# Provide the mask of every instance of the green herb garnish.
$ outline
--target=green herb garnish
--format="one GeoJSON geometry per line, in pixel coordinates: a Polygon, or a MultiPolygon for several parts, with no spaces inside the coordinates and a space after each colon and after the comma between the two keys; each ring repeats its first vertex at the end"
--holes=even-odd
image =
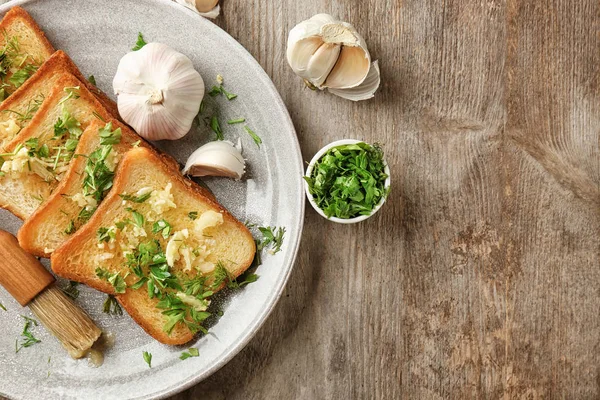
{"type": "Polygon", "coordinates": [[[119,195],[123,200],[130,201],[134,203],[143,203],[151,197],[152,191],[149,192],[139,196],[125,194],[125,193],[119,195]]]}
{"type": "Polygon", "coordinates": [[[188,217],[192,220],[196,220],[198,217],[198,212],[193,211],[195,212],[190,212],[188,213],[188,217]]]}
{"type": "Polygon", "coordinates": [[[54,126],[54,139],[62,138],[65,134],[69,133],[73,139],[77,139],[82,135],[83,131],[79,122],[63,107],[61,118],[60,116],[54,126]]]}
{"type": "Polygon", "coordinates": [[[113,287],[116,293],[121,294],[125,293],[127,286],[124,278],[117,272],[112,273],[102,268],[98,267],[95,271],[97,277],[104,280],[108,281],[113,287]]]}
{"type": "Polygon", "coordinates": [[[73,99],[77,99],[81,96],[79,94],[80,86],[75,86],[77,87],[66,87],[63,89],[67,94],[66,96],[62,98],[58,104],[61,105],[70,99],[75,98],[73,99]]]}
{"type": "Polygon", "coordinates": [[[225,95],[228,100],[230,101],[238,97],[237,96],[237,95],[226,91],[223,86],[223,78],[220,74],[219,76],[218,74],[217,79],[218,86],[213,86],[209,92],[208,94],[213,97],[217,96],[221,94],[225,95]]]}
{"type": "Polygon", "coordinates": [[[164,239],[168,239],[171,233],[172,229],[171,225],[166,221],[163,219],[160,220],[154,223],[152,230],[153,233],[158,233],[162,232],[162,235],[164,239]]]}
{"type": "Polygon", "coordinates": [[[197,348],[191,348],[187,350],[189,351],[187,352],[183,352],[180,357],[181,360],[185,360],[192,357],[199,357],[199,352],[197,348]]]}
{"type": "Polygon", "coordinates": [[[240,118],[238,119],[232,119],[227,121],[227,122],[229,125],[243,123],[247,120],[244,118],[240,118]]]}
{"type": "Polygon", "coordinates": [[[1,302],[0,304],[0,309],[4,310],[2,311],[7,311],[7,310],[3,304],[1,302]]]}
{"type": "Polygon", "coordinates": [[[75,222],[72,219],[69,224],[65,230],[64,233],[68,235],[71,235],[76,232],[75,222]]]}
{"type": "Polygon", "coordinates": [[[120,305],[116,299],[113,295],[107,295],[107,297],[104,302],[103,305],[103,313],[114,315],[123,315],[123,311],[120,305]]]}
{"type": "Polygon", "coordinates": [[[120,143],[122,135],[121,128],[118,128],[115,130],[112,129],[112,122],[108,122],[103,128],[99,129],[98,133],[101,138],[100,145],[112,145],[120,143]]]}
{"type": "Polygon", "coordinates": [[[144,351],[143,354],[144,361],[148,364],[149,368],[151,368],[152,354],[146,351],[144,351]]]}
{"type": "Polygon", "coordinates": [[[79,283],[74,281],[70,281],[68,286],[66,288],[62,289],[63,292],[72,299],[75,300],[78,298],[80,293],[77,287],[79,283]]]}
{"type": "Polygon", "coordinates": [[[263,234],[263,239],[258,242],[257,251],[261,251],[271,246],[269,253],[273,255],[281,251],[281,246],[282,246],[286,229],[282,227],[277,228],[273,227],[258,227],[259,231],[263,234]]]}
{"type": "Polygon", "coordinates": [[[256,144],[259,148],[262,143],[262,139],[251,129],[246,125],[244,128],[246,131],[252,138],[256,144]]]}
{"type": "Polygon", "coordinates": [[[323,210],[326,216],[347,219],[363,215],[370,215],[374,209],[387,194],[385,186],[386,176],[382,149],[377,145],[371,146],[365,143],[353,144],[338,146],[331,149],[316,162],[310,176],[304,178],[308,184],[310,193],[313,197],[318,207],[323,210]]]}
{"type": "Polygon", "coordinates": [[[136,44],[135,45],[132,49],[132,51],[137,51],[144,47],[147,44],[143,37],[142,33],[140,32],[139,31],[137,38],[136,44]]]}
{"type": "Polygon", "coordinates": [[[116,238],[116,234],[115,229],[111,228],[102,227],[98,229],[97,234],[98,240],[100,243],[105,242],[107,243],[116,238]]]}
{"type": "Polygon", "coordinates": [[[44,100],[44,95],[38,94],[35,98],[29,101],[26,110],[22,113],[13,110],[7,109],[9,110],[3,110],[3,112],[14,114],[17,116],[16,120],[22,124],[22,123],[32,120],[33,116],[38,110],[44,100]]]}
{"type": "Polygon", "coordinates": [[[18,70],[9,78],[9,82],[17,88],[24,84],[24,83],[32,74],[36,72],[38,67],[32,64],[28,64],[18,70]]]}
{"type": "Polygon", "coordinates": [[[92,85],[97,87],[97,83],[94,75],[90,75],[88,78],[88,80],[92,85]]]}
{"type": "Polygon", "coordinates": [[[32,328],[38,326],[37,321],[31,318],[20,315],[25,320],[25,324],[23,330],[21,334],[21,344],[17,338],[15,345],[15,352],[17,353],[23,348],[28,348],[42,341],[36,338],[35,338],[33,334],[30,330],[32,328]]]}
{"type": "Polygon", "coordinates": [[[223,132],[222,132],[218,119],[216,115],[215,115],[211,117],[211,118],[209,126],[215,133],[216,134],[217,140],[224,140],[223,132]]]}

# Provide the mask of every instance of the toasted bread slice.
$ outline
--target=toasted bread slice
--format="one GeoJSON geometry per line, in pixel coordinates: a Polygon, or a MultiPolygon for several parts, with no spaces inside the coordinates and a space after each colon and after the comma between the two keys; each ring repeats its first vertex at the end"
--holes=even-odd
{"type": "Polygon", "coordinates": [[[1,169],[5,175],[0,177],[0,207],[8,209],[21,219],[29,217],[51,194],[68,168],[70,160],[74,153],[74,147],[77,143],[76,138],[64,127],[62,136],[57,136],[55,125],[65,119],[65,111],[72,118],[71,122],[80,133],[93,121],[99,118],[109,120],[111,115],[74,75],[62,74],[49,95],[43,102],[38,111],[27,126],[11,141],[5,145],[5,151],[12,154],[4,157],[1,169]],[[33,148],[34,141],[37,149],[47,148],[46,157],[29,157],[27,152],[33,148]],[[60,148],[68,145],[71,146],[71,152],[60,148]],[[18,159],[22,162],[23,169],[18,168],[18,159]],[[24,152],[20,157],[14,154],[24,152]],[[17,166],[16,172],[10,169],[17,166]]]}
{"type": "Polygon", "coordinates": [[[62,73],[70,73],[82,82],[85,87],[97,97],[100,102],[116,119],[119,115],[116,104],[101,91],[86,80],[71,59],[63,51],[58,50],[39,68],[35,74],[13,93],[10,97],[0,104],[0,150],[7,143],[14,139],[19,132],[30,122],[45,98],[49,95],[57,80],[62,77],[62,73]]]}
{"type": "Polygon", "coordinates": [[[22,7],[15,6],[8,11],[0,22],[0,53],[4,54],[0,67],[4,72],[0,74],[1,87],[0,92],[2,100],[9,95],[35,72],[54,52],[54,48],[49,42],[40,28],[30,15],[22,7]]]}
{"type": "MultiPolygon", "coordinates": [[[[92,122],[84,132],[81,137],[75,153],[76,154],[67,173],[45,203],[40,206],[25,222],[19,231],[18,236],[21,247],[31,254],[41,257],[49,257],[51,253],[69,239],[74,232],[82,226],[93,213],[98,204],[107,193],[98,193],[97,197],[89,197],[87,203],[84,197],[84,187],[88,194],[91,187],[84,185],[88,176],[86,169],[92,154],[103,149],[102,139],[100,135],[119,130],[121,135],[118,143],[103,145],[112,147],[108,164],[112,173],[119,161],[126,152],[134,147],[141,146],[155,151],[151,146],[125,125],[115,120],[111,120],[106,123],[98,120],[92,122]]],[[[168,165],[171,161],[162,154],[158,156],[168,165]]],[[[172,173],[178,173],[177,169],[172,173]]]]}
{"type": "MultiPolygon", "coordinates": [[[[150,299],[148,290],[149,268],[140,255],[151,254],[146,260],[167,265],[170,276],[181,282],[204,276],[214,292],[221,288],[219,277],[226,273],[232,278],[238,277],[251,265],[256,251],[255,243],[249,230],[215,201],[207,197],[184,177],[172,173],[154,153],[144,148],[135,148],[126,153],[119,166],[112,190],[86,225],[82,227],[61,247],[52,254],[52,267],[55,273],[65,278],[84,283],[105,293],[116,294],[119,302],[145,331],[162,343],[174,345],[187,343],[194,336],[182,319],[178,319],[169,335],[164,323],[173,320],[172,309],[165,315],[156,297],[150,299]],[[156,226],[165,226],[169,226],[168,230],[156,231],[156,226]],[[150,198],[132,198],[126,195],[143,196],[145,193],[150,198]],[[154,246],[152,251],[144,252],[145,246],[154,246]],[[106,279],[111,274],[113,285],[106,279]]],[[[178,290],[167,285],[168,296],[179,297],[178,290]]]]}

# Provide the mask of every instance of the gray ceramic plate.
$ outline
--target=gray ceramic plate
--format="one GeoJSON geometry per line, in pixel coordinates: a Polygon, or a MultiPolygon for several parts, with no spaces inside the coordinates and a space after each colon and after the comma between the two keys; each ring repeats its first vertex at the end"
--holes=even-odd
{"type": "MultiPolygon", "coordinates": [[[[304,197],[301,179],[303,172],[301,155],[293,127],[286,109],[272,83],[256,61],[226,33],[209,21],[168,0],[34,0],[10,2],[0,7],[2,15],[13,5],[22,5],[38,22],[56,48],[65,50],[80,67],[84,75],[95,74],[99,87],[112,94],[112,79],[120,59],[134,44],[139,30],[147,40],[162,42],[189,56],[210,89],[218,73],[225,77],[226,87],[240,96],[235,100],[216,99],[223,121],[243,116],[264,141],[259,150],[240,125],[224,126],[226,139],[241,139],[249,166],[249,179],[238,182],[213,178],[206,181],[222,204],[241,220],[266,225],[286,227],[287,232],[283,250],[274,256],[266,255],[258,270],[259,280],[223,300],[224,316],[211,328],[210,333],[189,344],[199,349],[200,357],[181,361],[179,357],[184,348],[168,347],[155,342],[127,316],[111,317],[101,312],[104,295],[84,287],[78,301],[103,329],[116,334],[116,345],[107,353],[104,365],[97,369],[89,367],[87,361],[74,361],[68,357],[58,343],[39,326],[34,332],[43,342],[15,354],[15,341],[24,326],[20,314],[31,315],[28,310],[22,308],[0,287],[0,302],[6,306],[7,312],[0,310],[0,394],[11,398],[30,399],[63,398],[93,398],[112,399],[165,397],[197,383],[223,366],[247,343],[265,320],[279,297],[292,268],[301,236],[304,210],[304,197]],[[153,353],[152,370],[147,367],[142,356],[143,350],[153,353]]],[[[215,138],[202,123],[182,140],[158,145],[182,162],[201,144],[215,138]]],[[[15,233],[21,223],[5,211],[0,211],[0,227],[15,233]]]]}

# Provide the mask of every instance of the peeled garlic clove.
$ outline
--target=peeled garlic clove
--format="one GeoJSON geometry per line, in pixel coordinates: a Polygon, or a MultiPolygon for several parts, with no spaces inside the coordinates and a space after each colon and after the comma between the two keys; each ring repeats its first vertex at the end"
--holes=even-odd
{"type": "Polygon", "coordinates": [[[327,88],[336,93],[340,90],[360,87],[359,91],[350,92],[350,96],[358,99],[359,97],[370,98],[363,94],[366,86],[372,93],[376,92],[370,86],[379,79],[369,79],[369,85],[362,86],[369,75],[379,76],[378,70],[371,73],[372,68],[371,58],[364,40],[352,25],[335,19],[328,14],[318,14],[308,20],[302,22],[291,30],[288,40],[287,59],[294,72],[305,80],[309,86],[323,90],[327,88]],[[357,93],[363,93],[360,97],[357,93]]]}
{"type": "Polygon", "coordinates": [[[380,71],[377,60],[372,65],[368,75],[364,81],[358,87],[343,89],[327,89],[330,93],[349,100],[356,101],[366,100],[372,98],[380,85],[380,71]]]}
{"type": "Polygon", "coordinates": [[[149,43],[139,50],[126,54],[120,61],[113,83],[114,92],[118,97],[118,107],[121,117],[144,138],[152,141],[165,139],[176,140],[186,135],[190,129],[204,95],[204,84],[200,75],[194,68],[189,58],[165,45],[157,43],[149,43]]]}
{"type": "Polygon", "coordinates": [[[197,177],[208,176],[220,176],[233,178],[237,180],[241,179],[245,172],[245,161],[241,154],[241,150],[235,147],[231,142],[225,141],[213,141],[197,149],[189,158],[183,171],[183,175],[199,176],[197,177]]]}
{"type": "Polygon", "coordinates": [[[183,5],[188,8],[194,11],[204,17],[213,19],[218,17],[220,13],[220,7],[218,4],[218,0],[174,0],[179,4],[183,5]]]}

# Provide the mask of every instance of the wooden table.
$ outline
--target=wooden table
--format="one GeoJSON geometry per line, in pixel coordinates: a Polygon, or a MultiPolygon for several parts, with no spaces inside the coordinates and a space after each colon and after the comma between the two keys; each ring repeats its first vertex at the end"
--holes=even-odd
{"type": "Polygon", "coordinates": [[[306,161],[323,145],[340,138],[357,138],[384,144],[393,174],[393,190],[385,207],[372,219],[353,227],[326,222],[309,207],[300,256],[283,297],[263,329],[235,359],[207,381],[173,399],[438,399],[447,398],[596,399],[600,397],[600,4],[595,0],[567,1],[417,0],[224,0],[224,15],[216,21],[251,52],[273,79],[293,118],[306,161]],[[324,11],[353,23],[366,39],[373,58],[380,60],[384,84],[374,100],[356,104],[327,94],[308,91],[285,63],[287,33],[297,22],[324,11]]]}

